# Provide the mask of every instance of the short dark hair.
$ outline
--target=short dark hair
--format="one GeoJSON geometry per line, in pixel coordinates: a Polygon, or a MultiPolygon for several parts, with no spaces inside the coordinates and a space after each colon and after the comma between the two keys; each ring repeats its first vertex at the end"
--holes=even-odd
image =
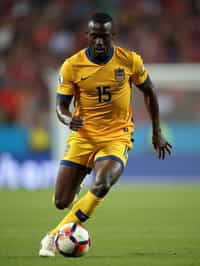
{"type": "Polygon", "coordinates": [[[109,14],[101,12],[97,12],[99,13],[94,13],[89,20],[89,21],[93,21],[99,23],[105,23],[109,22],[113,23],[113,19],[112,18],[109,14]]]}

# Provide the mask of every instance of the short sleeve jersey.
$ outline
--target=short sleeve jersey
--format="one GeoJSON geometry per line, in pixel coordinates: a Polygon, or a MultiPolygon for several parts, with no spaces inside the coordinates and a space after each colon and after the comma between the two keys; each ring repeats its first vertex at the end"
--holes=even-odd
{"type": "Polygon", "coordinates": [[[137,53],[115,46],[110,49],[108,57],[102,65],[91,56],[88,48],[80,51],[64,61],[59,74],[57,92],[58,97],[65,97],[72,94],[75,98],[75,108],[74,113],[84,118],[84,126],[78,134],[85,134],[93,136],[110,136],[117,137],[125,131],[133,131],[134,126],[132,118],[131,105],[131,85],[132,81],[136,85],[140,85],[144,83],[148,74],[144,67],[142,58],[137,53]]]}

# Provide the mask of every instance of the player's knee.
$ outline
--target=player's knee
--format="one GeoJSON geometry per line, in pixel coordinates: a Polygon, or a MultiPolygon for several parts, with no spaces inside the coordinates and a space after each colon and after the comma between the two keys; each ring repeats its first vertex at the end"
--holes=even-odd
{"type": "Polygon", "coordinates": [[[54,203],[56,207],[56,208],[61,210],[67,208],[68,206],[68,204],[64,201],[59,199],[55,199],[54,203]]]}
{"type": "Polygon", "coordinates": [[[94,183],[91,190],[97,197],[103,197],[107,194],[110,189],[112,185],[111,186],[111,182],[105,181],[101,182],[94,182],[94,183]]]}
{"type": "Polygon", "coordinates": [[[75,195],[74,193],[69,193],[66,195],[62,195],[56,194],[55,196],[54,203],[56,207],[56,208],[61,210],[69,207],[72,202],[73,202],[75,195]]]}

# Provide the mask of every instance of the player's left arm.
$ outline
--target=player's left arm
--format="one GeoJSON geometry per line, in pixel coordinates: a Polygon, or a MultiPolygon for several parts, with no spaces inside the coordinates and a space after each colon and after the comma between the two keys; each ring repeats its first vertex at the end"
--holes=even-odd
{"type": "Polygon", "coordinates": [[[172,145],[166,140],[162,133],[160,124],[159,111],[159,107],[158,100],[156,94],[154,90],[154,87],[148,74],[146,80],[141,84],[136,86],[142,91],[142,92],[144,96],[144,100],[146,108],[148,112],[152,122],[152,142],[155,150],[157,151],[159,159],[164,159],[166,154],[166,153],[171,154],[172,145]]]}

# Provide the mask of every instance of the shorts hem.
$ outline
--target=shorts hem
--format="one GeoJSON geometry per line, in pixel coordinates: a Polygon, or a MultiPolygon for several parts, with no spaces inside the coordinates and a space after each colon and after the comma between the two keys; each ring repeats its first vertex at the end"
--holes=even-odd
{"type": "Polygon", "coordinates": [[[108,155],[106,156],[99,157],[94,161],[97,162],[95,161],[100,161],[108,159],[111,159],[120,163],[122,167],[123,170],[125,166],[123,161],[118,157],[113,155],[108,155]]]}
{"type": "Polygon", "coordinates": [[[90,173],[92,169],[84,165],[79,164],[68,160],[61,160],[60,163],[60,165],[65,165],[77,168],[81,170],[86,170],[88,174],[90,173]]]}

